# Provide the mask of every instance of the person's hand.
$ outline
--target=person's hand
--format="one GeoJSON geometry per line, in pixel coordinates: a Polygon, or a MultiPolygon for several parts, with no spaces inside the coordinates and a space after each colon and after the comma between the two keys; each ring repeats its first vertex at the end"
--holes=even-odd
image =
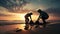
{"type": "Polygon", "coordinates": [[[39,17],[42,18],[42,16],[39,17]]]}

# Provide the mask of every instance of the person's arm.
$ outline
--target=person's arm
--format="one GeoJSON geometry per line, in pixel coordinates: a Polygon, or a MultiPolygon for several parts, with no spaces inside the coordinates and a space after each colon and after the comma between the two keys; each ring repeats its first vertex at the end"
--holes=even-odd
{"type": "Polygon", "coordinates": [[[40,14],[37,20],[40,20],[38,19],[42,18],[40,14]]]}
{"type": "Polygon", "coordinates": [[[31,15],[30,18],[32,21],[31,15]]]}
{"type": "Polygon", "coordinates": [[[37,20],[41,19],[40,18],[40,14],[38,18],[37,20]]]}

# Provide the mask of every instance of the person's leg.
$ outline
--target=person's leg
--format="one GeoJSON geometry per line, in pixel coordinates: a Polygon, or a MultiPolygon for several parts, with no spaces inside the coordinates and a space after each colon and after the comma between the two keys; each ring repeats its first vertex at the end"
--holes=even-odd
{"type": "Polygon", "coordinates": [[[23,29],[28,30],[29,29],[29,25],[28,22],[29,24],[29,19],[27,18],[25,18],[25,28],[23,29]]]}
{"type": "Polygon", "coordinates": [[[43,27],[45,28],[46,27],[46,23],[45,19],[41,19],[43,20],[43,27]]]}
{"type": "Polygon", "coordinates": [[[29,20],[28,18],[25,18],[25,23],[28,24],[29,20]]]}

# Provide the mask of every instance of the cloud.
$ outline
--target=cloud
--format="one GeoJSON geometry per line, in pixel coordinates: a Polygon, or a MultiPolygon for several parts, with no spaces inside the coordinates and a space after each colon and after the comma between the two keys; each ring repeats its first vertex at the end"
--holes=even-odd
{"type": "Polygon", "coordinates": [[[13,11],[14,10],[13,8],[15,8],[15,9],[18,8],[18,9],[24,5],[26,5],[28,2],[24,0],[0,0],[0,6],[1,6],[7,9],[13,11]],[[19,7],[19,8],[18,7],[19,7]]]}
{"type": "Polygon", "coordinates": [[[52,14],[55,16],[60,17],[60,8],[48,8],[46,11],[47,13],[52,14]]]}
{"type": "Polygon", "coordinates": [[[11,15],[0,14],[0,16],[9,16],[11,15]]]}
{"type": "Polygon", "coordinates": [[[11,13],[12,12],[10,12],[6,9],[2,7],[0,7],[0,16],[12,16],[11,13]]]}

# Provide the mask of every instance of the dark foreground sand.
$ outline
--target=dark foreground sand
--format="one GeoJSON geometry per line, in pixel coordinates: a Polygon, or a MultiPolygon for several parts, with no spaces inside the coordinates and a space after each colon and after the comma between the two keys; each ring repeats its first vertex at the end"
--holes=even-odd
{"type": "Polygon", "coordinates": [[[48,27],[44,28],[39,28],[32,30],[28,30],[26,31],[24,30],[17,32],[15,30],[13,31],[14,30],[5,32],[5,34],[60,34],[60,23],[56,23],[58,24],[51,24],[46,26],[48,27]]]}

